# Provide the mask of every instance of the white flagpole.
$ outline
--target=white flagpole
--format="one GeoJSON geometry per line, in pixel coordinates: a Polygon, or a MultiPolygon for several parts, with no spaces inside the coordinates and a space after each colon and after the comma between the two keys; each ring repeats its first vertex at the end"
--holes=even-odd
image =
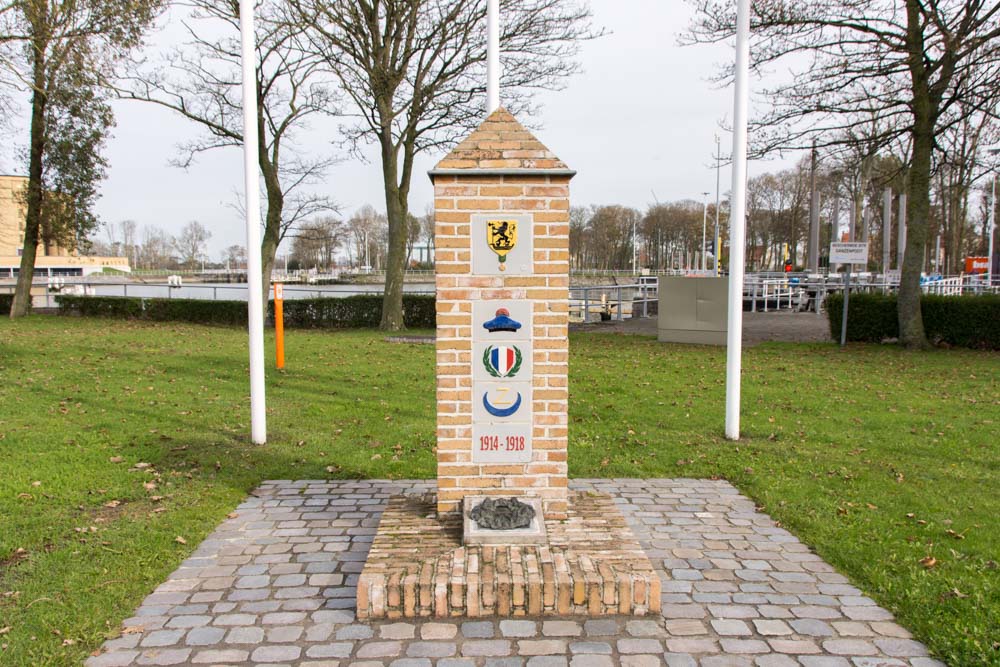
{"type": "Polygon", "coordinates": [[[264,322],[263,301],[259,188],[257,100],[255,61],[254,0],[240,0],[240,14],[244,140],[245,202],[247,249],[249,352],[251,407],[251,439],[256,444],[264,444],[266,440],[266,416],[263,327],[264,322]]]}
{"type": "Polygon", "coordinates": [[[737,17],[733,147],[732,190],[730,225],[730,258],[728,296],[728,307],[725,434],[728,439],[739,440],[740,430],[742,329],[745,238],[747,139],[749,88],[749,46],[750,0],[738,0],[737,17]]]}
{"type": "Polygon", "coordinates": [[[487,34],[488,42],[487,65],[487,114],[493,113],[500,105],[499,85],[501,76],[499,53],[500,31],[499,0],[488,0],[487,34]]]}

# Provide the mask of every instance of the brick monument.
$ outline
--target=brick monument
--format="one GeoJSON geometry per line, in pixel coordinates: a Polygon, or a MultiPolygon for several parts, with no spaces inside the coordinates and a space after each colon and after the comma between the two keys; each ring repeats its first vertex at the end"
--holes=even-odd
{"type": "Polygon", "coordinates": [[[558,519],[566,517],[567,502],[569,182],[574,173],[501,107],[430,172],[435,191],[435,233],[437,316],[437,418],[438,512],[457,512],[466,494],[540,497],[545,517],[558,519]]]}
{"type": "Polygon", "coordinates": [[[435,191],[437,426],[437,494],[399,497],[390,498],[357,585],[357,618],[444,617],[645,614],[660,610],[660,580],[618,509],[607,495],[569,493],[567,471],[568,395],[569,182],[574,173],[502,107],[493,113],[430,172],[435,191]],[[518,498],[536,509],[531,525],[523,531],[484,530],[470,510],[486,497],[518,498]]]}

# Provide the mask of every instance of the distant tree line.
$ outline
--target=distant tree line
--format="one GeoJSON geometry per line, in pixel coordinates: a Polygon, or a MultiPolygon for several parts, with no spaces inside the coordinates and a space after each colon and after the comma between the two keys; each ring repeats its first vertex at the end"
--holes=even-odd
{"type": "MultiPolygon", "coordinates": [[[[633,266],[633,232],[638,270],[700,269],[704,225],[708,270],[714,267],[715,202],[682,201],[652,203],[643,210],[615,204],[572,208],[570,214],[570,257],[573,270],[631,270],[633,266]]],[[[906,191],[905,176],[899,158],[888,153],[869,157],[861,164],[828,155],[816,171],[820,225],[819,266],[825,269],[831,240],[868,240],[870,245],[869,271],[898,270],[900,195],[906,191]],[[890,235],[883,235],[884,191],[890,189],[890,235]],[[883,248],[889,244],[889,267],[882,266],[883,248]]],[[[791,168],[758,175],[747,180],[746,267],[749,271],[781,271],[786,258],[797,271],[807,268],[811,191],[811,159],[807,154],[791,168]]],[[[966,256],[986,256],[988,246],[990,187],[987,170],[961,159],[961,150],[956,150],[937,168],[933,182],[928,224],[930,242],[919,263],[923,272],[962,273],[966,256]],[[942,244],[940,262],[932,255],[939,236],[942,244]]],[[[720,212],[721,270],[728,271],[729,208],[727,192],[722,198],[720,212]]]]}

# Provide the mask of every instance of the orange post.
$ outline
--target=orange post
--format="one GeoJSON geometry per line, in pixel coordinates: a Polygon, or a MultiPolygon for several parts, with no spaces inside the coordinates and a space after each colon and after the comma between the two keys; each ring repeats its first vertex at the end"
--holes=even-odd
{"type": "Polygon", "coordinates": [[[276,340],[276,367],[283,370],[285,365],[284,354],[283,310],[283,283],[274,283],[274,309],[276,340]]]}

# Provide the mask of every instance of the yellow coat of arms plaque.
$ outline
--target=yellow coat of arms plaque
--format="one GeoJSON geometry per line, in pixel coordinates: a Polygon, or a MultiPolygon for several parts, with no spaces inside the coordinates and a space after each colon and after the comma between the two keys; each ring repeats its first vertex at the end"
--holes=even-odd
{"type": "Polygon", "coordinates": [[[497,254],[499,261],[499,267],[501,271],[505,270],[505,263],[509,252],[515,247],[517,240],[517,220],[489,220],[486,222],[487,228],[487,243],[493,252],[497,254]]]}

